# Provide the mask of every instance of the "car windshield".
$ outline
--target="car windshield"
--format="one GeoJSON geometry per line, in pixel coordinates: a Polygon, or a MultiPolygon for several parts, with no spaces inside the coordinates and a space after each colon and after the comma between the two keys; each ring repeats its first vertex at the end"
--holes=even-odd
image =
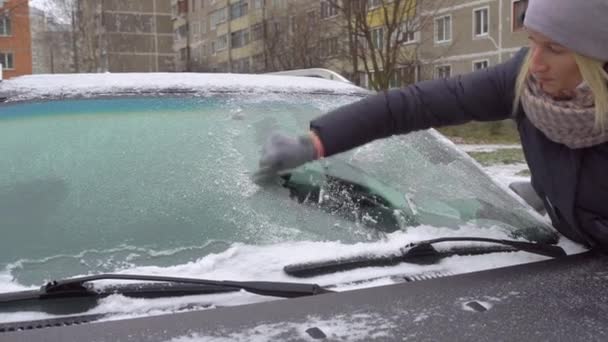
{"type": "Polygon", "coordinates": [[[183,264],[211,254],[225,251],[234,244],[259,245],[299,241],[339,241],[344,244],[382,239],[386,233],[431,227],[497,229],[509,235],[534,240],[547,240],[553,237],[549,229],[487,177],[463,155],[432,133],[424,132],[382,140],[340,155],[302,167],[287,175],[282,185],[260,188],[249,179],[257,164],[261,146],[273,130],[294,133],[303,132],[312,118],[336,106],[358,100],[358,96],[340,95],[280,94],[257,96],[216,94],[212,96],[146,97],[79,99],[11,103],[0,106],[0,218],[0,267],[11,284],[36,285],[47,279],[101,272],[110,272],[136,266],[165,266],[183,264]],[[305,196],[314,196],[317,190],[332,206],[319,205],[322,201],[294,200],[295,195],[304,196],[299,187],[306,186],[305,196]],[[375,204],[366,206],[353,204],[353,197],[375,197],[375,204]],[[349,216],[335,206],[347,208],[349,216]]]}

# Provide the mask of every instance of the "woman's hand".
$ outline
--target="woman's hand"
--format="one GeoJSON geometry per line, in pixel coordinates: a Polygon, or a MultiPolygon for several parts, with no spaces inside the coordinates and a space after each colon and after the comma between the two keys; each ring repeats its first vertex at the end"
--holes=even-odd
{"type": "Polygon", "coordinates": [[[310,133],[296,137],[292,137],[278,133],[273,133],[263,147],[258,169],[255,173],[253,177],[254,182],[261,184],[267,182],[275,176],[284,171],[295,168],[306,163],[322,157],[322,146],[317,136],[312,131],[310,133]]]}

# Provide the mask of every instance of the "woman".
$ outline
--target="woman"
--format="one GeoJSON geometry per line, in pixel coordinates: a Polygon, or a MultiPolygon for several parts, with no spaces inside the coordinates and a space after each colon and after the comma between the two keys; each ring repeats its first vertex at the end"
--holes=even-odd
{"type": "Polygon", "coordinates": [[[512,118],[516,121],[526,159],[531,172],[532,186],[542,199],[555,228],[568,238],[591,247],[608,248],[608,98],[608,24],[608,0],[530,0],[524,22],[529,35],[530,46],[521,50],[510,60],[494,67],[445,80],[424,81],[401,89],[390,90],[342,107],[313,120],[308,134],[294,138],[281,135],[273,135],[265,145],[256,178],[260,181],[277,173],[316,159],[345,151],[376,139],[433,127],[461,124],[471,121],[488,121],[512,118]]]}

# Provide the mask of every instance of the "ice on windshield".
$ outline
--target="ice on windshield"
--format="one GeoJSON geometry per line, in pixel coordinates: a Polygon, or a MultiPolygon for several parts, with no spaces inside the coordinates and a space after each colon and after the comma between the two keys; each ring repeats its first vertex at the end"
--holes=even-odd
{"type": "MultiPolygon", "coordinates": [[[[272,131],[299,132],[307,128],[309,120],[333,107],[357,99],[349,96],[293,95],[287,100],[279,94],[264,97],[148,98],[72,100],[12,104],[3,106],[0,150],[3,160],[0,176],[0,195],[3,230],[15,233],[0,243],[0,263],[11,266],[11,273],[31,285],[46,279],[95,271],[110,271],[134,264],[168,265],[226,249],[233,243],[268,244],[283,241],[318,240],[326,239],[347,242],[374,240],[382,236],[378,231],[365,226],[365,217],[355,217],[359,222],[333,215],[326,215],[313,206],[304,206],[289,200],[288,190],[280,187],[261,189],[252,183],[250,177],[257,165],[260,147],[272,131]],[[29,248],[33,237],[46,243],[29,248]]],[[[383,182],[383,197],[391,190],[398,203],[418,218],[418,224],[456,228],[472,220],[485,227],[504,226],[507,231],[516,232],[526,228],[541,230],[545,228],[518,209],[518,204],[468,162],[426,133],[379,141],[333,158],[357,167],[361,175],[340,168],[334,176],[351,177],[361,184],[383,182]]]]}
{"type": "MultiPolygon", "coordinates": [[[[408,242],[441,236],[478,236],[510,238],[516,230],[541,222],[525,216],[526,209],[503,192],[475,167],[425,132],[382,140],[329,159],[352,165],[363,172],[356,177],[382,183],[405,198],[393,203],[405,203],[423,219],[416,227],[406,227],[388,235],[362,222],[334,215],[290,199],[289,191],[281,186],[261,188],[251,182],[250,176],[257,166],[260,147],[273,130],[296,133],[306,130],[311,118],[360,97],[300,93],[288,95],[240,96],[92,99],[13,103],[0,105],[0,192],[1,230],[6,236],[0,240],[0,292],[39,287],[46,280],[103,272],[147,273],[217,279],[290,280],[281,270],[286,264],[309,261],[313,258],[336,258],[363,253],[390,253],[408,242]],[[467,220],[462,213],[480,206],[481,201],[503,209],[502,214],[490,213],[489,220],[467,220]],[[446,223],[439,219],[446,217],[457,218],[446,223]]],[[[524,253],[512,253],[510,259],[502,256],[467,259],[467,265],[452,257],[434,267],[404,265],[383,269],[376,268],[321,277],[315,280],[323,285],[385,275],[434,271],[462,272],[539,259],[524,253]]],[[[107,298],[100,309],[117,310],[116,298],[107,298]]],[[[0,314],[0,321],[11,320],[15,316],[0,314]]],[[[139,315],[150,309],[146,303],[139,315]]],[[[170,305],[166,310],[183,310],[170,305]]]]}
{"type": "Polygon", "coordinates": [[[290,200],[280,188],[263,191],[249,179],[255,169],[260,147],[271,130],[281,128],[294,131],[305,127],[310,116],[355,98],[347,97],[338,100],[317,95],[304,95],[292,99],[297,105],[279,101],[276,96],[270,95],[262,99],[253,97],[242,103],[231,97],[211,99],[194,98],[78,100],[13,104],[2,108],[1,142],[0,209],[3,218],[2,231],[11,233],[11,237],[0,241],[0,265],[11,265],[13,275],[27,284],[36,284],[45,279],[95,271],[111,271],[132,264],[164,265],[191,260],[201,255],[225,250],[232,243],[268,244],[281,241],[330,239],[351,242],[369,238],[374,233],[327,215],[318,215],[313,208],[304,208],[290,200]]]}

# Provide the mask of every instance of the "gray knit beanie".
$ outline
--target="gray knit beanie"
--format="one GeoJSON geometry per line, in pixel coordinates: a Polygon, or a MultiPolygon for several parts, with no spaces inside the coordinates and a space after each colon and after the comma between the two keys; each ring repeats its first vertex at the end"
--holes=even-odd
{"type": "Polygon", "coordinates": [[[580,54],[604,61],[608,61],[608,0],[529,0],[529,2],[524,21],[525,26],[546,36],[552,40],[580,54]]]}

